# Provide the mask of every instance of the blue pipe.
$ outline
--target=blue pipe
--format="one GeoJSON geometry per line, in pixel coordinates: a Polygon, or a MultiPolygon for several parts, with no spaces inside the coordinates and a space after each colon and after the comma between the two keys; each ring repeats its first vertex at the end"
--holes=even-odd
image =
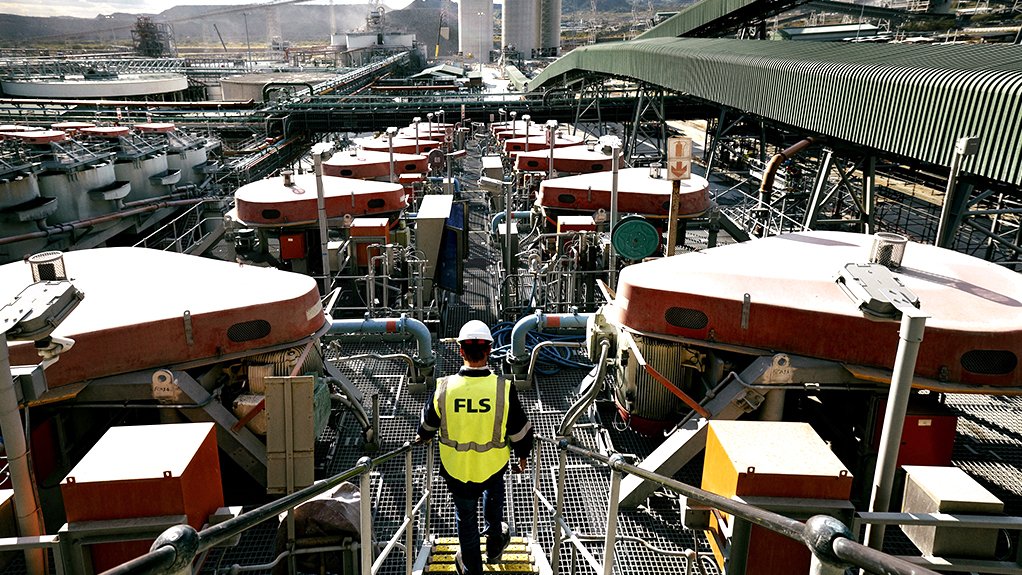
{"type": "MultiPolygon", "coordinates": [[[[499,226],[507,217],[507,211],[501,211],[496,213],[491,222],[491,234],[496,235],[498,234],[499,226]]],[[[515,211],[511,212],[513,220],[521,220],[530,219],[532,215],[532,211],[515,211]]]]}
{"type": "Polygon", "coordinates": [[[537,310],[535,314],[523,317],[512,327],[510,361],[514,363],[526,362],[529,358],[527,346],[527,335],[529,331],[537,328],[541,329],[549,327],[568,328],[584,328],[589,318],[596,315],[592,313],[544,314],[541,310],[537,310]]]}
{"type": "Polygon", "coordinates": [[[399,318],[380,318],[346,319],[332,320],[327,334],[401,334],[410,335],[415,338],[417,345],[417,359],[420,364],[428,366],[435,364],[435,358],[433,353],[431,335],[427,327],[420,321],[402,314],[399,318]]]}
{"type": "MultiPolygon", "coordinates": [[[[455,194],[460,195],[461,192],[460,181],[458,178],[452,178],[454,190],[455,194]]],[[[446,179],[445,177],[438,177],[434,176],[428,178],[429,181],[435,183],[444,183],[446,179]]]]}

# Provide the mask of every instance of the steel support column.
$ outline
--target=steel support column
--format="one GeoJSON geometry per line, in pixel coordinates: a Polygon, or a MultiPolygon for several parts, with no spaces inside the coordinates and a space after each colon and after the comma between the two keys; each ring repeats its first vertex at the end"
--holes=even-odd
{"type": "Polygon", "coordinates": [[[641,83],[636,103],[634,120],[625,143],[625,155],[627,163],[634,166],[638,146],[645,141],[647,143],[656,141],[655,147],[660,160],[666,160],[665,148],[666,144],[666,120],[664,112],[664,91],[654,86],[641,83]],[[649,129],[649,124],[655,124],[655,130],[649,129]]]}
{"type": "Polygon", "coordinates": [[[866,157],[862,165],[862,201],[864,228],[865,233],[870,234],[876,233],[875,210],[876,212],[876,190],[875,186],[876,166],[876,157],[872,155],[866,157]]]}
{"type": "Polygon", "coordinates": [[[826,148],[820,161],[820,165],[814,182],[813,191],[809,199],[803,223],[807,229],[815,229],[823,206],[826,202],[829,196],[829,192],[824,192],[829,180],[829,175],[833,165],[833,150],[826,148]]]}

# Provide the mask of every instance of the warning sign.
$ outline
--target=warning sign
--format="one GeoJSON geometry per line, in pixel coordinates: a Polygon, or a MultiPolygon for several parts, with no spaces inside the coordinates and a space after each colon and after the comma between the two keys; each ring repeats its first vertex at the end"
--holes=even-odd
{"type": "Polygon", "coordinates": [[[691,175],[692,140],[688,137],[668,138],[667,180],[683,180],[690,179],[691,175]]]}

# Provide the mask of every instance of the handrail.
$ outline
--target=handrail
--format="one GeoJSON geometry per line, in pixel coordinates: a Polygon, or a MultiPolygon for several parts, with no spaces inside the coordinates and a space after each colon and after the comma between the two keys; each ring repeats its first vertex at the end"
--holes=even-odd
{"type": "MultiPolygon", "coordinates": [[[[160,575],[177,572],[191,563],[197,555],[226,542],[253,527],[301,504],[355,477],[368,478],[368,471],[406,452],[410,457],[411,444],[406,442],[402,446],[376,458],[362,457],[354,467],[288,495],[199,532],[188,525],[180,525],[170,528],[157,538],[150,552],[104,572],[102,575],[160,575]]],[[[366,527],[369,505],[367,497],[362,503],[362,523],[363,559],[369,551],[371,534],[366,527]]],[[[410,532],[412,522],[407,517],[398,533],[405,529],[410,532]]],[[[429,505],[421,500],[416,509],[429,505]]],[[[363,560],[363,571],[367,573],[368,563],[363,560]]],[[[394,547],[393,542],[388,545],[388,549],[394,547]]],[[[422,498],[426,498],[432,493],[428,492],[422,498]]],[[[407,456],[406,463],[411,460],[407,456]]]]}
{"type": "Polygon", "coordinates": [[[161,248],[165,251],[170,247],[176,245],[180,245],[180,241],[201,226],[207,221],[222,221],[222,216],[218,218],[203,218],[195,225],[173,238],[164,237],[167,230],[173,230],[176,234],[176,226],[178,222],[185,221],[193,212],[197,214],[206,209],[207,205],[215,204],[221,201],[220,198],[206,198],[181,213],[134,244],[133,247],[149,247],[150,240],[157,240],[161,239],[170,240],[167,247],[161,248]]]}
{"type": "Polygon", "coordinates": [[[873,572],[894,575],[938,575],[933,571],[858,543],[846,525],[831,517],[817,514],[804,523],[742,502],[730,499],[626,463],[617,453],[609,456],[570,444],[568,439],[557,440],[536,436],[537,440],[555,446],[561,453],[561,463],[558,478],[558,499],[555,511],[555,523],[560,525],[562,529],[556,529],[551,563],[556,573],[559,552],[560,532],[563,529],[570,534],[561,520],[563,505],[562,491],[564,483],[565,453],[570,453],[605,464],[616,472],[612,477],[610,512],[604,573],[609,573],[613,559],[613,517],[616,513],[616,495],[614,485],[619,483],[619,473],[629,473],[659,484],[702,504],[712,507],[746,521],[758,525],[807,545],[815,558],[827,566],[853,565],[873,572]]]}

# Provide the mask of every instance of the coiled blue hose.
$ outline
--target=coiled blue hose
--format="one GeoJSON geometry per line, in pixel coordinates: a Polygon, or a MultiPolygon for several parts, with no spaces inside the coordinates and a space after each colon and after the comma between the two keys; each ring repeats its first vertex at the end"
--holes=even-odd
{"type": "MultiPolygon", "coordinates": [[[[554,375],[563,369],[586,368],[591,368],[593,364],[579,360],[579,354],[575,348],[551,346],[541,349],[534,371],[542,375],[554,375]]],[[[491,332],[494,339],[491,356],[504,363],[511,348],[511,338],[512,330],[516,322],[501,322],[491,327],[491,332]]],[[[574,342],[584,341],[584,335],[561,336],[533,331],[529,331],[526,337],[527,348],[531,354],[532,349],[539,343],[543,341],[574,342]]]]}

